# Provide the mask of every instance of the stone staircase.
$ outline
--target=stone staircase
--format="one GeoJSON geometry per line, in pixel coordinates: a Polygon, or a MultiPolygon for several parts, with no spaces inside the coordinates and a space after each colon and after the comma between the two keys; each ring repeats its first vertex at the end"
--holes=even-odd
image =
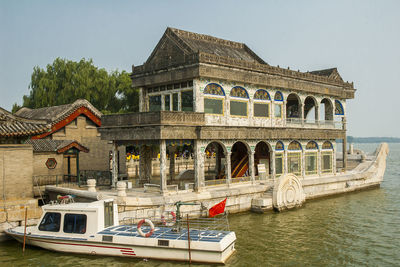
{"type": "Polygon", "coordinates": [[[273,187],[270,187],[268,190],[263,193],[260,197],[252,199],[252,202],[251,211],[258,213],[262,213],[266,211],[274,209],[273,208],[273,187]]]}

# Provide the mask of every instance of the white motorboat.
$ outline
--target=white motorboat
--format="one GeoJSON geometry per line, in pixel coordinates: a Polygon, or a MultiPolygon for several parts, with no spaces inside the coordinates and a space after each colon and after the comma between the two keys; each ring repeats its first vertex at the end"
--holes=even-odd
{"type": "MultiPolygon", "coordinates": [[[[117,205],[111,200],[101,200],[90,203],[72,203],[47,205],[43,206],[43,214],[38,225],[26,228],[26,244],[60,252],[76,253],[96,255],[119,256],[138,258],[215,263],[224,263],[234,253],[236,237],[234,232],[228,230],[211,229],[210,225],[215,225],[218,219],[212,218],[197,219],[189,220],[189,230],[186,222],[178,220],[171,226],[155,225],[148,219],[144,219],[135,224],[119,225],[117,205]]],[[[22,243],[24,239],[24,226],[7,229],[6,233],[22,243]]]]}

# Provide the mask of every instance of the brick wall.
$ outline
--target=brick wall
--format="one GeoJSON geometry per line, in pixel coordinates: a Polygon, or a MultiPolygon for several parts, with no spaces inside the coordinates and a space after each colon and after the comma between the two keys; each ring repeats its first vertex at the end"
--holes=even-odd
{"type": "Polygon", "coordinates": [[[0,145],[0,190],[3,199],[10,200],[22,198],[28,198],[33,197],[33,186],[32,182],[33,168],[33,149],[31,145],[0,145]]]}

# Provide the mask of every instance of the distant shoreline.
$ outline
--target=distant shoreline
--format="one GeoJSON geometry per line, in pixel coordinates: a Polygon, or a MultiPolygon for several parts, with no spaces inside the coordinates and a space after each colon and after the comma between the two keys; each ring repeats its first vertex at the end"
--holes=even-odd
{"type": "MultiPolygon", "coordinates": [[[[347,143],[379,143],[383,142],[390,143],[400,143],[400,138],[392,137],[359,137],[347,136],[347,143]]],[[[341,143],[342,141],[343,140],[339,139],[338,138],[337,143],[341,143]]]]}

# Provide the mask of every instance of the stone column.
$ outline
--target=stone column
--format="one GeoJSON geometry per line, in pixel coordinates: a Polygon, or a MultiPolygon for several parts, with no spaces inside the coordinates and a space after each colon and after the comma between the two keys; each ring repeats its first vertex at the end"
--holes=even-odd
{"type": "Polygon", "coordinates": [[[336,145],[334,145],[332,153],[332,161],[333,159],[332,165],[332,169],[334,175],[335,173],[335,176],[337,172],[336,159],[336,145]]]}
{"type": "Polygon", "coordinates": [[[248,154],[249,162],[249,173],[252,183],[256,182],[255,181],[255,174],[254,157],[255,153],[254,151],[250,151],[248,154]]]}
{"type": "Polygon", "coordinates": [[[303,177],[304,179],[306,175],[305,173],[306,169],[305,162],[305,151],[302,151],[301,154],[301,174],[303,177]]]}
{"type": "Polygon", "coordinates": [[[152,152],[150,147],[145,145],[141,145],[140,148],[139,170],[139,183],[141,184],[150,183],[150,181],[152,174],[152,152]]]}
{"type": "Polygon", "coordinates": [[[194,165],[195,173],[194,171],[195,179],[195,190],[200,192],[205,185],[204,180],[204,152],[200,145],[202,144],[198,140],[194,140],[194,165]]]}
{"type": "Polygon", "coordinates": [[[181,101],[182,103],[181,98],[181,92],[178,92],[178,111],[182,111],[182,108],[181,101]]]}
{"type": "Polygon", "coordinates": [[[283,124],[286,125],[286,117],[287,119],[286,110],[286,100],[284,100],[282,106],[282,111],[281,109],[282,114],[282,118],[284,122],[283,124]]]}
{"type": "Polygon", "coordinates": [[[304,115],[305,113],[304,110],[304,106],[306,106],[302,103],[300,103],[299,117],[301,120],[301,124],[303,127],[305,123],[305,119],[304,115]]]}
{"type": "Polygon", "coordinates": [[[321,149],[318,149],[317,156],[317,172],[320,177],[322,174],[322,156],[321,149]]]}
{"type": "Polygon", "coordinates": [[[287,174],[288,172],[288,152],[286,148],[284,151],[284,155],[283,153],[284,157],[283,161],[284,163],[283,170],[283,174],[287,174]]]}
{"type": "Polygon", "coordinates": [[[160,185],[161,193],[167,192],[167,184],[166,165],[166,141],[164,140],[160,140],[160,185]]]}
{"type": "Polygon", "coordinates": [[[117,141],[113,141],[112,159],[112,181],[111,186],[114,187],[115,187],[118,180],[118,146],[116,142],[117,141]]]}
{"type": "Polygon", "coordinates": [[[231,152],[226,152],[225,155],[226,164],[225,165],[225,172],[226,182],[229,186],[231,183],[231,152]]]}
{"type": "Polygon", "coordinates": [[[169,156],[170,160],[169,173],[170,179],[171,181],[174,180],[175,176],[175,158],[176,146],[172,146],[172,145],[168,147],[168,149],[170,157],[169,156]]]}
{"type": "Polygon", "coordinates": [[[162,94],[161,97],[161,109],[162,111],[166,110],[165,107],[165,95],[162,94]]]}
{"type": "Polygon", "coordinates": [[[347,167],[347,147],[346,124],[346,119],[344,116],[342,119],[344,134],[343,141],[342,146],[343,144],[342,150],[343,148],[343,171],[346,171],[347,167]]]}
{"type": "Polygon", "coordinates": [[[320,110],[320,106],[318,103],[315,107],[315,122],[319,127],[320,121],[319,123],[320,118],[320,114],[319,116],[320,110]]]}
{"type": "Polygon", "coordinates": [[[275,151],[271,151],[270,154],[271,162],[270,167],[271,165],[271,171],[272,179],[275,180],[276,176],[276,170],[275,155],[275,151]]]}

